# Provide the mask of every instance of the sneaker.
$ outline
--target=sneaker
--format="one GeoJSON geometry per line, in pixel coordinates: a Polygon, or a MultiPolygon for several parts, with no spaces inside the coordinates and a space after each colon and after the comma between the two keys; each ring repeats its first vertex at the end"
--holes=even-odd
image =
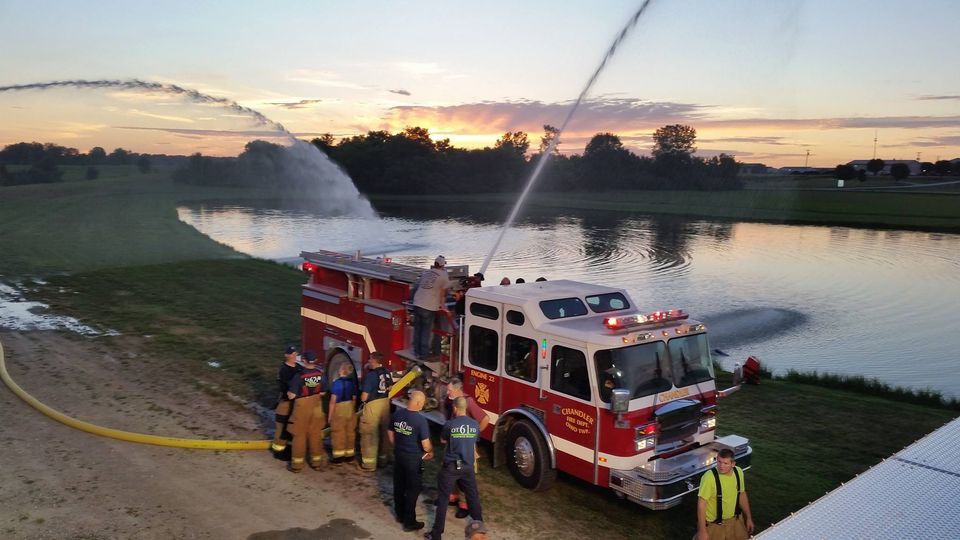
{"type": "Polygon", "coordinates": [[[466,508],[458,508],[455,514],[455,517],[459,519],[463,519],[469,515],[469,510],[466,508]]]}
{"type": "Polygon", "coordinates": [[[419,530],[425,527],[425,523],[421,521],[417,521],[412,524],[403,524],[403,531],[408,532],[419,530]]]}

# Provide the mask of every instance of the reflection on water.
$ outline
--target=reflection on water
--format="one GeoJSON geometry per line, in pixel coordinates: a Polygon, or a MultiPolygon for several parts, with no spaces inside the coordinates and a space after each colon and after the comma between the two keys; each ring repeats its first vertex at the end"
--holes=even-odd
{"type": "MultiPolygon", "coordinates": [[[[488,283],[498,283],[503,276],[531,281],[539,276],[597,282],[627,289],[643,310],[683,307],[710,324],[712,346],[730,354],[723,362],[741,361],[753,353],[775,371],[792,368],[871,376],[898,385],[933,388],[960,397],[960,373],[955,369],[960,340],[953,308],[960,289],[960,236],[951,234],[708,221],[672,216],[651,216],[604,212],[551,211],[532,209],[508,233],[498,255],[487,270],[488,283]]],[[[251,255],[267,258],[292,258],[304,250],[329,249],[350,252],[360,249],[371,256],[388,254],[397,261],[426,267],[440,252],[453,264],[466,264],[477,270],[494,240],[508,208],[490,204],[465,212],[454,205],[428,204],[379,208],[382,220],[319,217],[306,209],[263,204],[255,208],[224,204],[179,208],[180,218],[213,238],[251,255]]]]}

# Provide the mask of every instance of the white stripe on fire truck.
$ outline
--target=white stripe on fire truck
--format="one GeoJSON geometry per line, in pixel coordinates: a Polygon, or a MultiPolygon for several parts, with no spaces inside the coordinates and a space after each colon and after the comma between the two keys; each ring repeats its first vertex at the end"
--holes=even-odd
{"type": "MultiPolygon", "coordinates": [[[[550,435],[556,449],[577,458],[592,464],[594,461],[594,449],[574,443],[568,440],[559,437],[555,435],[550,435]]],[[[616,456],[604,453],[599,453],[599,458],[602,458],[606,461],[601,461],[599,466],[622,470],[631,470],[639,465],[639,459],[635,456],[616,456]]]]}
{"type": "Polygon", "coordinates": [[[329,324],[353,333],[358,334],[363,336],[369,352],[376,352],[376,348],[369,332],[365,326],[307,308],[301,308],[301,316],[326,324],[329,324]]]}

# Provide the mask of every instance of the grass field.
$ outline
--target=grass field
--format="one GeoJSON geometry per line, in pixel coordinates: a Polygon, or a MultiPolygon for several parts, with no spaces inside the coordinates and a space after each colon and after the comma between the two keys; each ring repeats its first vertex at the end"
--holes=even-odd
{"type": "MultiPolygon", "coordinates": [[[[23,275],[43,276],[46,283],[29,286],[28,299],[48,302],[56,312],[72,315],[89,324],[116,329],[125,336],[100,338],[107,345],[134,337],[141,339],[147,352],[190,368],[201,388],[266,403],[273,385],[280,345],[299,340],[299,287],[304,277],[292,268],[239,255],[178,221],[175,210],[176,202],[224,198],[224,191],[172,185],[162,170],[146,175],[106,177],[96,181],[0,188],[0,280],[23,275]]],[[[721,402],[719,433],[737,433],[751,438],[754,448],[753,469],[747,477],[757,525],[765,528],[953,418],[951,411],[778,379],[746,388],[721,402]]],[[[652,513],[615,499],[611,493],[563,476],[552,490],[539,494],[518,489],[505,469],[483,471],[483,485],[506,495],[485,501],[489,515],[507,516],[517,507],[530,508],[530,524],[549,522],[582,536],[676,538],[693,535],[693,498],[669,512],[652,513]]],[[[748,210],[759,215],[779,208],[793,212],[816,212],[825,217],[853,210],[875,216],[893,216],[909,200],[917,224],[950,228],[960,223],[955,198],[913,198],[916,194],[884,201],[872,193],[778,196],[755,192],[693,194],[660,192],[653,194],[586,194],[537,197],[537,204],[571,207],[575,204],[624,211],[658,208],[675,211],[748,210]]],[[[470,200],[513,200],[507,195],[476,197],[470,200]]],[[[258,194],[229,191],[229,199],[258,194]]]]}

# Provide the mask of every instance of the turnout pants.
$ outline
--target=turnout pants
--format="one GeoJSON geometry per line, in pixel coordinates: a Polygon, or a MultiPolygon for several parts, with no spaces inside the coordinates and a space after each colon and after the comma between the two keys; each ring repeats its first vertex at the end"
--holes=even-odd
{"type": "Polygon", "coordinates": [[[446,502],[455,485],[460,486],[466,498],[470,517],[474,520],[482,521],[482,510],[473,466],[463,464],[460,470],[457,470],[455,462],[444,462],[438,474],[438,495],[436,499],[436,513],[432,532],[433,538],[440,538],[444,530],[448,506],[446,502]]]}
{"type": "Polygon", "coordinates": [[[388,449],[388,440],[386,434],[388,427],[390,415],[390,401],[387,397],[370,401],[364,405],[360,421],[361,467],[366,470],[375,470],[378,464],[386,461],[388,449]]]}
{"type": "Polygon", "coordinates": [[[326,425],[320,395],[297,398],[293,403],[293,410],[287,430],[293,435],[291,469],[297,471],[303,468],[308,447],[310,452],[310,466],[317,468],[324,466],[327,460],[326,452],[322,444],[322,433],[326,425]]]}
{"type": "Polygon", "coordinates": [[[710,522],[707,523],[707,531],[711,540],[747,540],[749,537],[746,527],[743,515],[734,518],[724,519],[721,524],[710,522]]]}
{"type": "Polygon", "coordinates": [[[286,449],[287,441],[285,434],[287,424],[292,407],[292,402],[286,398],[282,398],[278,403],[275,409],[275,433],[271,448],[275,452],[282,452],[286,449]]]}
{"type": "Polygon", "coordinates": [[[422,488],[422,456],[418,453],[395,452],[394,473],[394,508],[397,519],[405,526],[412,527],[416,522],[416,504],[422,488]]]}
{"type": "Polygon", "coordinates": [[[354,401],[350,401],[340,402],[336,403],[331,424],[331,443],[334,459],[341,458],[352,458],[355,454],[356,431],[357,427],[357,420],[354,408],[354,401]]]}

